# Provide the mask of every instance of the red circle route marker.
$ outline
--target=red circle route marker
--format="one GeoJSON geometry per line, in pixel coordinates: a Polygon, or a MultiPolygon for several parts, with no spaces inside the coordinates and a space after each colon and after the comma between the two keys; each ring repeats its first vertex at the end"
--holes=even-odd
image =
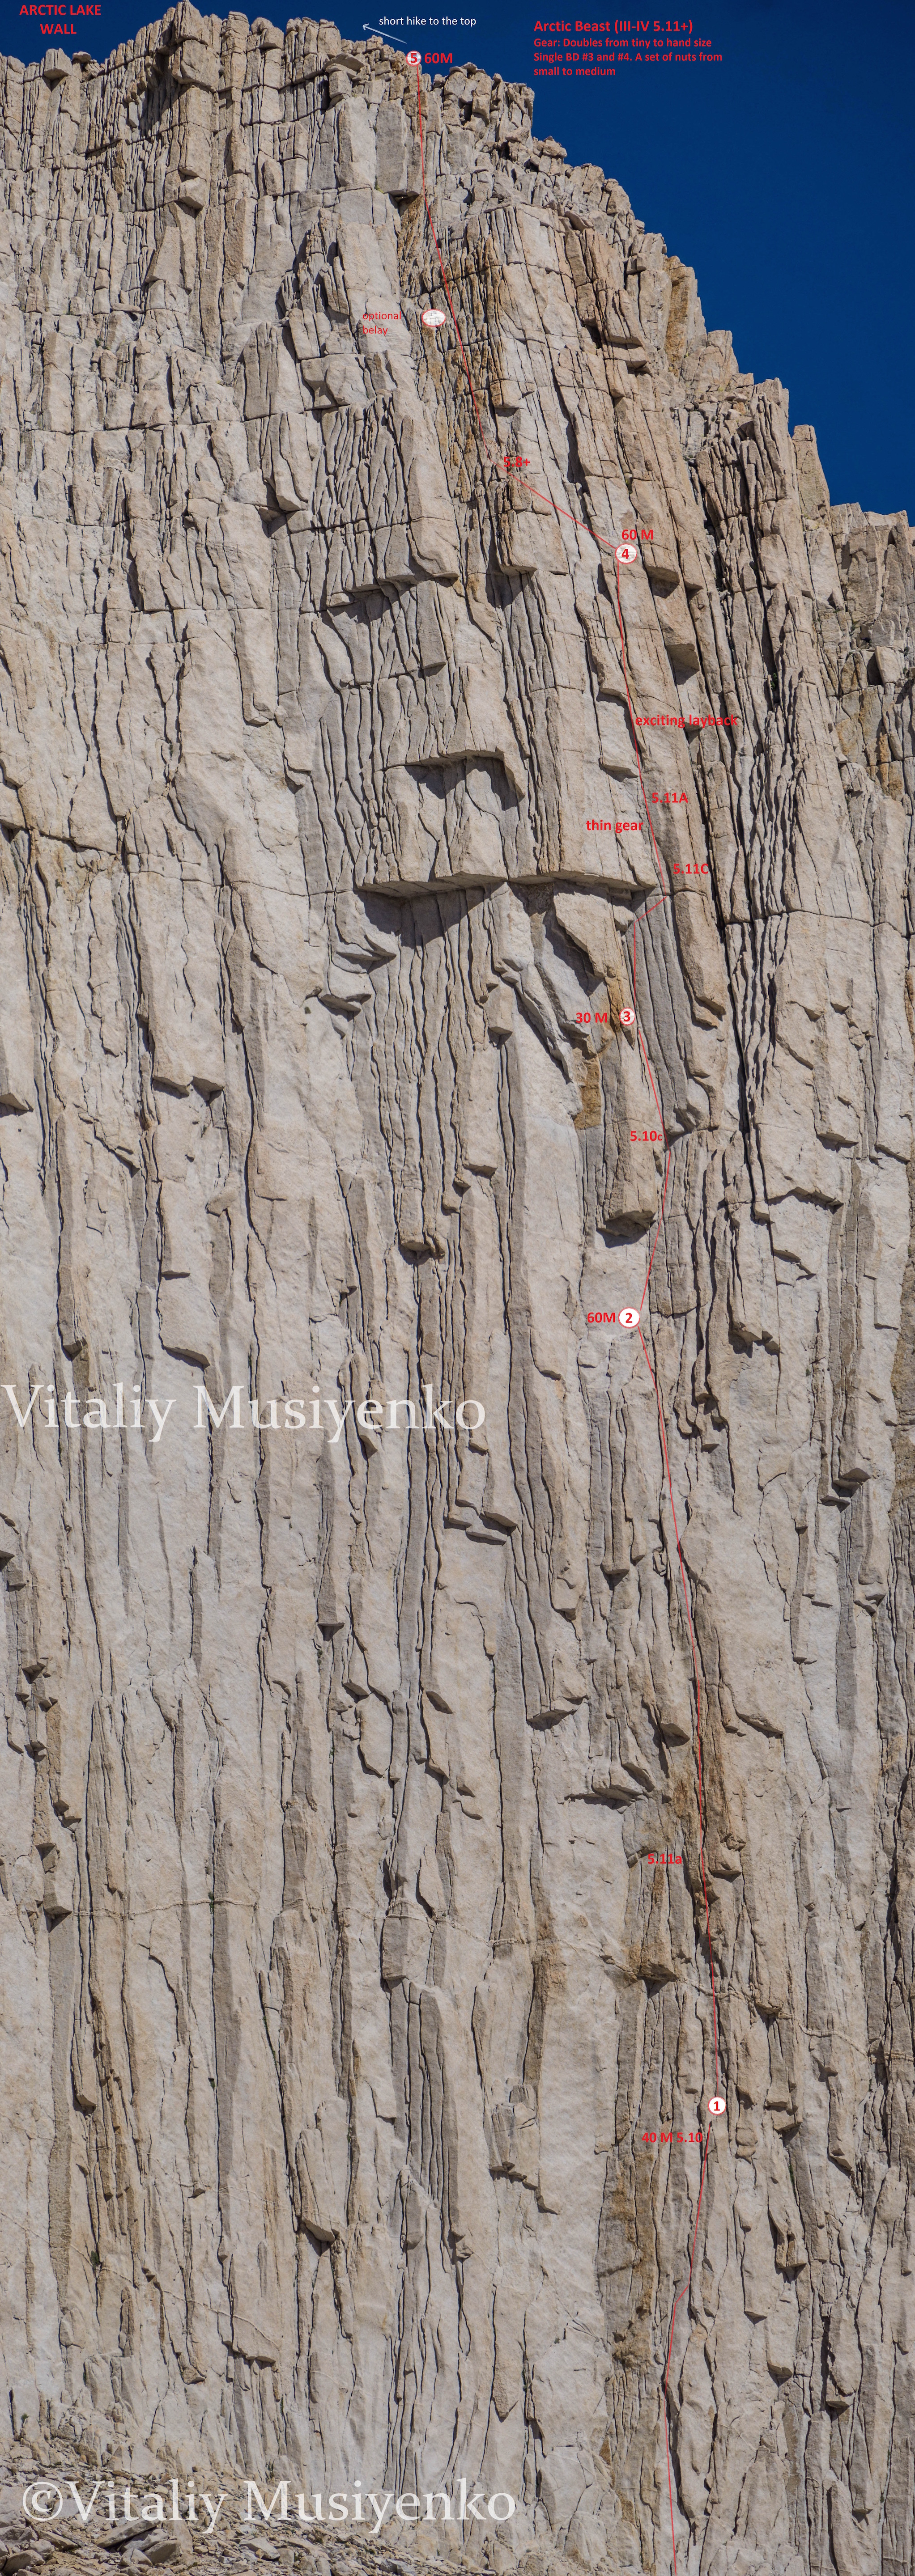
{"type": "Polygon", "coordinates": [[[635,1011],[631,1008],[627,1007],[620,1010],[619,1017],[620,1025],[629,1027],[635,1023],[635,1011]]]}
{"type": "Polygon", "coordinates": [[[435,330],[446,322],[446,313],[442,310],[435,307],[422,313],[421,318],[422,327],[428,330],[435,330]]]}
{"type": "MultiPolygon", "coordinates": [[[[643,1341],[643,1350],[657,1404],[667,1486],[676,1538],[687,1623],[692,1650],[696,1690],[696,1751],[700,1834],[699,1855],[705,1906],[710,1975],[716,2076],[719,2070],[717,2002],[704,1855],[704,1794],[703,1790],[700,1675],[682,1552],[676,1525],[673,1491],[661,1394],[643,1341]]],[[[470,369],[447,283],[426,186],[419,54],[412,52],[405,58],[417,71],[418,130],[423,201],[456,336],[480,438],[487,455],[492,459],[494,452],[484,430],[470,369]]],[[[676,2538],[666,2403],[661,2410],[667,2461],[674,2571],[677,2565],[676,2538]]],[[[661,902],[670,900],[668,889],[664,885],[638,751],[636,757],[650,834],[661,887],[661,902]]],[[[698,2232],[705,2168],[710,2143],[707,2137],[704,2148],[689,2268],[691,2279],[698,2232]]],[[[634,722],[629,689],[618,572],[617,570],[617,606],[623,670],[630,716],[634,722]]],[[[638,547],[626,541],[613,548],[617,565],[629,565],[638,559],[638,547]]],[[[664,1213],[670,1157],[668,1149],[661,1212],[643,1293],[647,1297],[651,1269],[664,1213]]],[[[560,516],[579,526],[586,525],[545,494],[536,494],[560,516]]],[[[628,1330],[640,1324],[640,1314],[631,1308],[620,1313],[619,1322],[628,1330]]],[[[674,2296],[664,2386],[666,2396],[677,2302],[674,2296]]],[[[726,2110],[726,2102],[716,2094],[709,2103],[710,2114],[717,2117],[726,2110]]],[[[629,1026],[636,1013],[620,1014],[629,1026]]],[[[601,546],[612,544],[612,540],[596,539],[601,546]]]]}
{"type": "Polygon", "coordinates": [[[619,1312],[619,1324],[627,1329],[633,1329],[638,1326],[640,1319],[640,1311],[627,1307],[619,1312]]]}
{"type": "Polygon", "coordinates": [[[412,50],[406,53],[406,62],[412,66],[419,66],[421,62],[421,56],[419,52],[412,50]]]}

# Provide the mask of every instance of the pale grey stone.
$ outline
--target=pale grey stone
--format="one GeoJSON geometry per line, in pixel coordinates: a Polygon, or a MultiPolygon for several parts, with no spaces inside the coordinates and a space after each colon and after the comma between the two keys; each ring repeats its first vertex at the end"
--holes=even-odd
{"type": "MultiPolygon", "coordinates": [[[[27,1424],[0,1393],[0,1532],[5,1638],[0,1897],[5,2252],[0,2317],[8,2476],[46,2457],[331,2488],[509,2492],[493,2565],[668,2566],[665,2404],[681,2565],[725,2576],[909,2566],[913,2427],[913,1447],[912,534],[904,518],[831,505],[810,428],[788,433],[786,393],[741,374],[728,332],[706,333],[694,276],[600,173],[531,138],[531,92],[466,67],[423,95],[425,175],[480,416],[454,343],[419,319],[445,296],[424,211],[415,86],[401,58],[315,22],[204,18],[186,2],[105,63],[4,64],[0,537],[2,1370],[27,1424]],[[715,2029],[700,1852],[695,1681],[676,1533],[699,1666],[715,2029]],[[80,1419],[104,1398],[110,1428],[60,1428],[68,1388],[80,1419]],[[667,1442],[640,1340],[616,1320],[638,1302],[667,1442]],[[633,525],[639,558],[617,578],[613,542],[633,525]],[[700,2133],[719,2085],[699,2218],[700,2133]],[[223,1425],[194,1429],[203,1380],[223,1425]]],[[[32,2546],[16,2503],[0,2547],[32,2546]]]]}

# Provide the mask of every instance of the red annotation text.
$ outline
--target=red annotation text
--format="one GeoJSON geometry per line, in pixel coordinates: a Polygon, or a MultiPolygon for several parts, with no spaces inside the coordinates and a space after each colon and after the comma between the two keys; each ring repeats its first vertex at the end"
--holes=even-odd
{"type": "Polygon", "coordinates": [[[544,77],[586,78],[615,77],[618,70],[659,66],[706,66],[722,63],[722,54],[714,50],[713,39],[696,34],[691,21],[617,20],[534,22],[534,73],[544,77]]]}
{"type": "Polygon", "coordinates": [[[595,820],[586,820],[586,831],[594,831],[613,830],[617,833],[642,830],[642,822],[614,822],[595,820]]]}

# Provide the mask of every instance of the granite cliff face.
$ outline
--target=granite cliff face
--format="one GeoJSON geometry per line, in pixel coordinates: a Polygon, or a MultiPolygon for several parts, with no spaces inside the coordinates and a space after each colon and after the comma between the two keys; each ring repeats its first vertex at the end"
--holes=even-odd
{"type": "Polygon", "coordinates": [[[419,315],[444,296],[423,199],[416,75],[379,45],[347,49],[327,23],[201,18],[185,4],[106,63],[4,64],[0,573],[2,1349],[0,1512],[6,1633],[0,1896],[5,2237],[0,2311],[10,2457],[289,2469],[306,2488],[480,2485],[519,2498],[501,2546],[563,2548],[623,2571],[671,2564],[665,2429],[679,2566],[714,2576],[895,2576],[910,2568],[913,2461],[913,1515],[911,887],[915,566],[908,523],[830,505],[813,438],[704,325],[694,278],[603,175],[530,136],[531,93],[468,69],[421,88],[426,185],[480,413],[451,326],[430,337],[419,315]]]}

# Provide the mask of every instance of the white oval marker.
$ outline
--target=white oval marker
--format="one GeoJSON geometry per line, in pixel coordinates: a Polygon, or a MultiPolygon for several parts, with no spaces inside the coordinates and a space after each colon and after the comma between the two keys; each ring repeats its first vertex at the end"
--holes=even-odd
{"type": "Polygon", "coordinates": [[[446,314],[442,309],[432,308],[421,314],[421,322],[423,327],[429,330],[435,330],[446,322],[446,314]]]}
{"type": "Polygon", "coordinates": [[[634,545],[627,543],[622,543],[615,548],[616,561],[627,564],[638,560],[638,548],[634,545]]]}
{"type": "Polygon", "coordinates": [[[627,1007],[620,1010],[619,1016],[620,1024],[627,1027],[634,1024],[636,1014],[632,1008],[627,1007]]]}
{"type": "Polygon", "coordinates": [[[412,50],[407,52],[406,57],[406,62],[412,66],[419,66],[421,62],[421,56],[419,52],[412,50]]]}
{"type": "Polygon", "coordinates": [[[620,1311],[618,1320],[621,1326],[628,1329],[632,1329],[639,1325],[640,1317],[640,1311],[628,1307],[620,1311]]]}
{"type": "Polygon", "coordinates": [[[725,2113],[727,2107],[725,2098],[714,2096],[709,2099],[708,2110],[711,2116],[719,2116],[725,2113]]]}

